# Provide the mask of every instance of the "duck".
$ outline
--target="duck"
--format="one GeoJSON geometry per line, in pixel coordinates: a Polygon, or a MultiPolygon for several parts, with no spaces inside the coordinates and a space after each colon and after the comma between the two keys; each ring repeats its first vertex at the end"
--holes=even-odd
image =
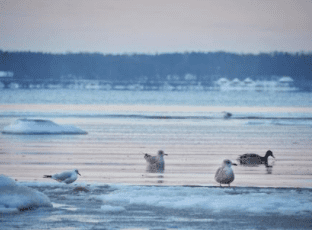
{"type": "Polygon", "coordinates": [[[43,178],[51,178],[59,182],[63,182],[67,184],[73,183],[73,182],[77,180],[79,174],[81,177],[81,175],[77,169],[75,169],[71,171],[64,171],[64,172],[52,175],[44,175],[43,178]]]}
{"type": "Polygon", "coordinates": [[[268,165],[268,157],[271,156],[274,158],[275,158],[272,151],[270,150],[268,150],[265,155],[266,156],[262,157],[257,154],[251,153],[247,153],[239,156],[239,158],[237,159],[240,164],[247,165],[258,165],[263,164],[268,165]]]}
{"type": "Polygon", "coordinates": [[[221,113],[223,113],[223,117],[224,119],[228,119],[232,117],[232,113],[224,111],[221,113]]]}
{"type": "Polygon", "coordinates": [[[229,188],[230,186],[230,185],[234,180],[235,178],[234,173],[231,166],[233,166],[231,165],[237,166],[237,164],[231,162],[230,160],[226,159],[223,162],[221,167],[216,171],[215,178],[216,182],[220,183],[220,187],[222,187],[221,184],[228,184],[229,188]]]}
{"type": "Polygon", "coordinates": [[[163,172],[165,168],[165,165],[164,156],[168,156],[168,154],[165,154],[163,150],[159,150],[157,156],[152,156],[146,153],[144,156],[145,159],[147,163],[147,167],[146,171],[149,172],[163,172]]]}

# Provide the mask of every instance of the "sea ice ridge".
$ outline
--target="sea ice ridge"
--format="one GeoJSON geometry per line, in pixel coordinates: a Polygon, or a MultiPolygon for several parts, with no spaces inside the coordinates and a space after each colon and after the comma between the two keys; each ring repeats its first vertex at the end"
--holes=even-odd
{"type": "Polygon", "coordinates": [[[4,127],[3,131],[1,132],[4,134],[87,134],[87,132],[76,127],[67,125],[59,125],[49,120],[33,119],[18,119],[12,124],[8,126],[4,127]]]}

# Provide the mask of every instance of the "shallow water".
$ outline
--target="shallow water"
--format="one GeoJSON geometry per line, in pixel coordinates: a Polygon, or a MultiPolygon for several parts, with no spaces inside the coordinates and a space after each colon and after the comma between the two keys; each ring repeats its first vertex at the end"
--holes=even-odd
{"type": "Polygon", "coordinates": [[[53,203],[53,209],[39,209],[33,212],[28,212],[6,218],[2,225],[8,228],[77,229],[152,228],[217,229],[253,229],[257,228],[292,229],[311,229],[311,201],[310,197],[312,185],[312,102],[310,93],[270,94],[247,93],[243,95],[232,93],[226,95],[203,92],[180,93],[176,92],[111,92],[95,91],[81,92],[83,97],[79,98],[77,91],[38,91],[35,97],[36,91],[10,91],[1,92],[0,105],[0,130],[18,119],[25,118],[48,119],[60,124],[75,126],[88,132],[88,135],[8,135],[0,134],[0,174],[4,174],[22,183],[35,188],[48,195],[53,203]],[[235,179],[230,188],[217,188],[218,184],[214,180],[214,174],[225,158],[235,162],[239,155],[249,152],[257,153],[263,156],[268,149],[272,150],[276,159],[269,158],[269,168],[262,165],[255,167],[233,166],[235,179]],[[165,170],[163,174],[147,173],[144,153],[155,155],[160,148],[168,154],[165,158],[165,170]],[[82,176],[72,185],[62,185],[48,179],[43,179],[43,175],[56,173],[77,167],[82,176]],[[72,191],[77,186],[87,187],[91,192],[86,193],[72,191]],[[211,199],[221,199],[221,205],[209,206],[211,199]],[[223,111],[232,112],[232,117],[228,120],[223,118],[223,111]],[[261,205],[257,208],[248,205],[253,199],[261,205]],[[226,194],[235,198],[235,203],[229,199],[222,200],[226,194]],[[174,202],[176,197],[185,203],[174,202]],[[132,202],[119,198],[128,197],[132,202]],[[15,225],[10,218],[17,220],[15,225]],[[104,194],[113,194],[106,198],[104,194]]]}
{"type": "MultiPolygon", "coordinates": [[[[78,168],[82,176],[78,181],[96,181],[106,183],[155,184],[159,183],[167,185],[215,185],[214,174],[224,159],[236,160],[238,156],[247,152],[255,152],[263,156],[268,149],[272,150],[277,159],[269,158],[269,167],[262,166],[254,167],[233,166],[236,178],[232,186],[292,187],[312,187],[312,156],[310,152],[312,141],[312,126],[300,125],[287,125],[265,124],[251,125],[245,120],[200,120],[150,119],[146,120],[136,119],[77,118],[52,118],[55,123],[74,125],[88,132],[86,135],[0,135],[1,153],[0,172],[13,177],[18,180],[32,180],[43,181],[42,175],[55,173],[69,169],[78,168]],[[168,155],[165,159],[166,164],[165,173],[160,177],[145,172],[145,166],[144,153],[156,154],[159,149],[163,149],[168,155]]],[[[0,123],[0,129],[15,120],[17,118],[3,118],[0,123]]]]}

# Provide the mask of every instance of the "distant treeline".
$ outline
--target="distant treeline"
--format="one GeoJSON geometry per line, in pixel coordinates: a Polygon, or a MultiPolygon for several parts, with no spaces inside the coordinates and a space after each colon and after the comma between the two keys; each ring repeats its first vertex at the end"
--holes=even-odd
{"type": "Polygon", "coordinates": [[[231,79],[236,77],[242,79],[246,77],[250,77],[254,79],[264,79],[274,75],[279,76],[287,75],[292,77],[299,86],[311,85],[312,79],[312,53],[294,53],[280,52],[253,54],[240,54],[221,52],[210,52],[206,53],[200,52],[156,54],[155,55],[141,54],[106,55],[98,53],[74,53],[58,54],[31,52],[10,52],[0,51],[0,71],[14,71],[14,78],[20,79],[39,80],[45,79],[50,80],[82,79],[137,82],[140,81],[164,81],[168,80],[168,75],[174,76],[173,79],[178,79],[182,80],[185,75],[190,74],[196,77],[196,81],[206,82],[211,82],[220,77],[226,77],[231,79]]]}

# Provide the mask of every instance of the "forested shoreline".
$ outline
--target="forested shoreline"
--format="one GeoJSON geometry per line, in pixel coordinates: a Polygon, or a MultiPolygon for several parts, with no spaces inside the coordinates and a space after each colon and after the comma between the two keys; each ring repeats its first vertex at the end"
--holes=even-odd
{"type": "Polygon", "coordinates": [[[8,52],[0,50],[0,71],[10,71],[14,72],[14,78],[19,79],[26,79],[30,81],[43,80],[52,80],[59,81],[73,79],[102,80],[118,82],[142,82],[157,81],[161,82],[171,80],[185,80],[185,76],[193,76],[193,80],[208,84],[222,77],[231,79],[235,78],[242,79],[249,77],[256,79],[269,80],[274,76],[290,76],[295,80],[295,84],[301,87],[311,86],[312,78],[312,53],[294,53],[280,52],[253,54],[242,54],[222,52],[197,52],[154,54],[124,54],[118,55],[95,53],[72,53],[60,54],[33,52],[8,52]]]}

